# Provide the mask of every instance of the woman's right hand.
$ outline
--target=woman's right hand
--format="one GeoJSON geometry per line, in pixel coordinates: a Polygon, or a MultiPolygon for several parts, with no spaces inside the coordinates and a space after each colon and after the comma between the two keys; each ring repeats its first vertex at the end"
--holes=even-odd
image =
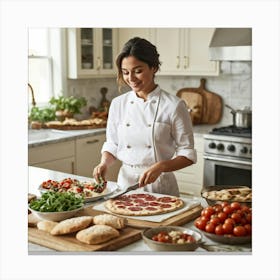
{"type": "Polygon", "coordinates": [[[107,169],[107,167],[105,163],[101,163],[99,164],[94,168],[93,173],[93,178],[97,181],[95,182],[100,183],[100,178],[104,179],[103,180],[103,181],[107,181],[105,180],[105,176],[107,169]]]}

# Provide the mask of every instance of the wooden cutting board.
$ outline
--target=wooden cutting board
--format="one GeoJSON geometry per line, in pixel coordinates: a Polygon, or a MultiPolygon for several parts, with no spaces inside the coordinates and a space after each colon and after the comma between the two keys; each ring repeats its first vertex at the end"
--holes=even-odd
{"type": "MultiPolygon", "coordinates": [[[[153,227],[167,225],[183,225],[199,216],[202,209],[200,205],[191,209],[169,218],[160,223],[133,219],[134,218],[128,218],[128,226],[124,229],[120,231],[120,235],[119,237],[104,243],[97,245],[91,245],[85,244],[79,241],[75,238],[75,234],[70,234],[62,236],[53,236],[46,232],[37,229],[36,225],[39,220],[34,218],[33,214],[29,214],[28,219],[29,223],[28,236],[28,240],[39,245],[53,249],[59,251],[113,251],[123,247],[136,241],[142,239],[141,234],[142,228],[153,227]]],[[[79,213],[82,215],[90,215],[94,216],[99,214],[103,214],[104,212],[93,210],[91,205],[79,213]]]]}
{"type": "Polygon", "coordinates": [[[194,124],[214,124],[218,123],[221,119],[222,115],[223,105],[222,98],[217,94],[213,92],[206,90],[205,86],[206,80],[201,78],[200,82],[200,86],[197,88],[182,88],[177,92],[177,96],[183,99],[186,103],[191,110],[192,108],[191,116],[194,124]]]}

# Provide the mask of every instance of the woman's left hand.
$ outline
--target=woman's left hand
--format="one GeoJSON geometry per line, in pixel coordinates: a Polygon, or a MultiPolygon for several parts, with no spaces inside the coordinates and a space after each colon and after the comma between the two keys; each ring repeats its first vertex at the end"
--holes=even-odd
{"type": "Polygon", "coordinates": [[[158,162],[153,165],[142,174],[139,180],[139,186],[142,187],[148,184],[150,184],[156,181],[157,179],[161,174],[164,170],[164,166],[163,162],[158,162]]]}

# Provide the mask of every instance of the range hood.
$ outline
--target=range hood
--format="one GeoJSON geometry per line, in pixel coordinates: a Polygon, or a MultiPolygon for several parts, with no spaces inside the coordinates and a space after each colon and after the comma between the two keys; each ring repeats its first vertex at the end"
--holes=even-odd
{"type": "Polygon", "coordinates": [[[219,61],[251,61],[252,39],[252,28],[216,28],[215,30],[209,46],[209,59],[219,61]]]}

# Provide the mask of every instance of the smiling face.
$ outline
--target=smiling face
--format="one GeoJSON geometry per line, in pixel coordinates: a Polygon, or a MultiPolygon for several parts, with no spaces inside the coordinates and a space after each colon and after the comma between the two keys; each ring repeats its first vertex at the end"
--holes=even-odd
{"type": "Polygon", "coordinates": [[[129,86],[130,86],[132,90],[136,92],[138,96],[144,98],[145,100],[148,94],[155,89],[156,85],[154,81],[154,75],[157,70],[153,67],[150,68],[146,63],[139,60],[133,56],[129,56],[123,58],[121,65],[122,74],[124,82],[129,86]]]}

